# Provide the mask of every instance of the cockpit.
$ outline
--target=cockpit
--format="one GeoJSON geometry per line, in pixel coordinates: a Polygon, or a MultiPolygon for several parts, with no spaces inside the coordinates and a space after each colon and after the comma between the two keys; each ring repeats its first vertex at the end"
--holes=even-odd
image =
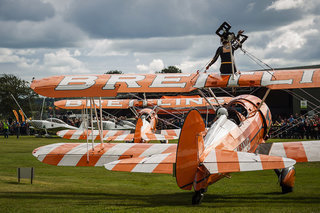
{"type": "Polygon", "coordinates": [[[228,115],[228,119],[232,121],[238,125],[240,125],[245,119],[248,115],[248,112],[246,108],[242,102],[234,101],[236,102],[230,102],[227,106],[228,115]]]}

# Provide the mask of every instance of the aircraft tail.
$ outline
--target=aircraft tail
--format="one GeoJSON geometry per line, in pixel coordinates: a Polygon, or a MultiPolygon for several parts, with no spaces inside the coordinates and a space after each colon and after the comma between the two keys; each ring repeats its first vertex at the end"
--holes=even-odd
{"type": "Polygon", "coordinates": [[[193,185],[194,180],[199,164],[199,156],[202,152],[204,148],[203,142],[203,138],[201,133],[205,131],[205,125],[203,120],[198,110],[191,110],[188,114],[182,127],[179,139],[176,156],[176,166],[175,170],[176,174],[176,179],[178,186],[182,189],[187,190],[191,190],[193,185]]]}

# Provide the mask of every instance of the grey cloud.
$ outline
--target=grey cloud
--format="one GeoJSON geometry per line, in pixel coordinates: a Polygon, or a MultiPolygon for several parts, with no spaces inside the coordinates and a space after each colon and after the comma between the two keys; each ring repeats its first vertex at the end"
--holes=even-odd
{"type": "Polygon", "coordinates": [[[20,22],[16,23],[0,21],[0,47],[15,48],[39,48],[43,47],[48,48],[71,47],[76,46],[77,42],[82,40],[82,39],[86,38],[82,31],[72,25],[68,24],[58,18],[56,19],[50,19],[44,22],[20,22]]]}
{"type": "Polygon", "coordinates": [[[66,12],[67,19],[77,25],[92,36],[96,38],[136,38],[159,37],[169,37],[187,35],[213,34],[218,26],[224,21],[228,21],[232,24],[235,31],[244,28],[248,31],[252,31],[272,29],[286,24],[298,19],[302,16],[300,9],[288,10],[283,11],[267,10],[265,9],[272,3],[267,0],[257,2],[252,0],[247,0],[239,2],[231,1],[212,1],[208,0],[196,1],[185,1],[181,0],[169,1],[156,1],[142,0],[123,3],[122,1],[112,0],[109,1],[97,0],[92,1],[80,0],[66,12]]]}
{"type": "Polygon", "coordinates": [[[45,3],[39,0],[1,0],[0,3],[0,19],[2,20],[15,21],[21,21],[25,20],[34,21],[41,21],[47,18],[53,17],[55,12],[53,7],[49,3],[45,3]]]}

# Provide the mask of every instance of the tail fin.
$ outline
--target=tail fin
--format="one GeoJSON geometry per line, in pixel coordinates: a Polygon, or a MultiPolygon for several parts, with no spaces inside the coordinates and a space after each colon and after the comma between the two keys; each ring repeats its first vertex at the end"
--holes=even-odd
{"type": "Polygon", "coordinates": [[[205,125],[203,120],[198,110],[190,110],[186,118],[181,131],[178,144],[176,158],[176,170],[175,168],[176,175],[176,179],[178,186],[182,189],[187,190],[191,190],[198,166],[199,166],[199,152],[202,152],[203,148],[203,140],[199,138],[201,132],[205,131],[205,125]]]}
{"type": "Polygon", "coordinates": [[[143,122],[141,118],[139,117],[137,121],[134,135],[134,143],[141,143],[142,141],[142,135],[141,128],[143,124],[143,122]]]}

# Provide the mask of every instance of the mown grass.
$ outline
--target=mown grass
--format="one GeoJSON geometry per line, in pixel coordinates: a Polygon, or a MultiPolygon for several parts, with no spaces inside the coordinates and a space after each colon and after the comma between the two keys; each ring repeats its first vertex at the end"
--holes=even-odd
{"type": "Polygon", "coordinates": [[[7,140],[0,138],[0,212],[320,212],[320,163],[300,163],[296,165],[296,186],[293,193],[287,194],[280,194],[281,190],[277,182],[277,177],[273,171],[265,171],[234,173],[231,179],[224,179],[212,185],[207,192],[201,205],[192,207],[191,200],[192,192],[180,190],[177,186],[173,177],[169,175],[116,172],[111,172],[101,167],[97,168],[87,167],[58,167],[42,164],[32,156],[32,150],[40,146],[53,143],[67,141],[59,138],[45,138],[23,137],[18,139],[12,136],[7,140]],[[17,167],[35,167],[35,182],[31,185],[29,180],[23,179],[19,185],[17,182],[17,167]]]}

